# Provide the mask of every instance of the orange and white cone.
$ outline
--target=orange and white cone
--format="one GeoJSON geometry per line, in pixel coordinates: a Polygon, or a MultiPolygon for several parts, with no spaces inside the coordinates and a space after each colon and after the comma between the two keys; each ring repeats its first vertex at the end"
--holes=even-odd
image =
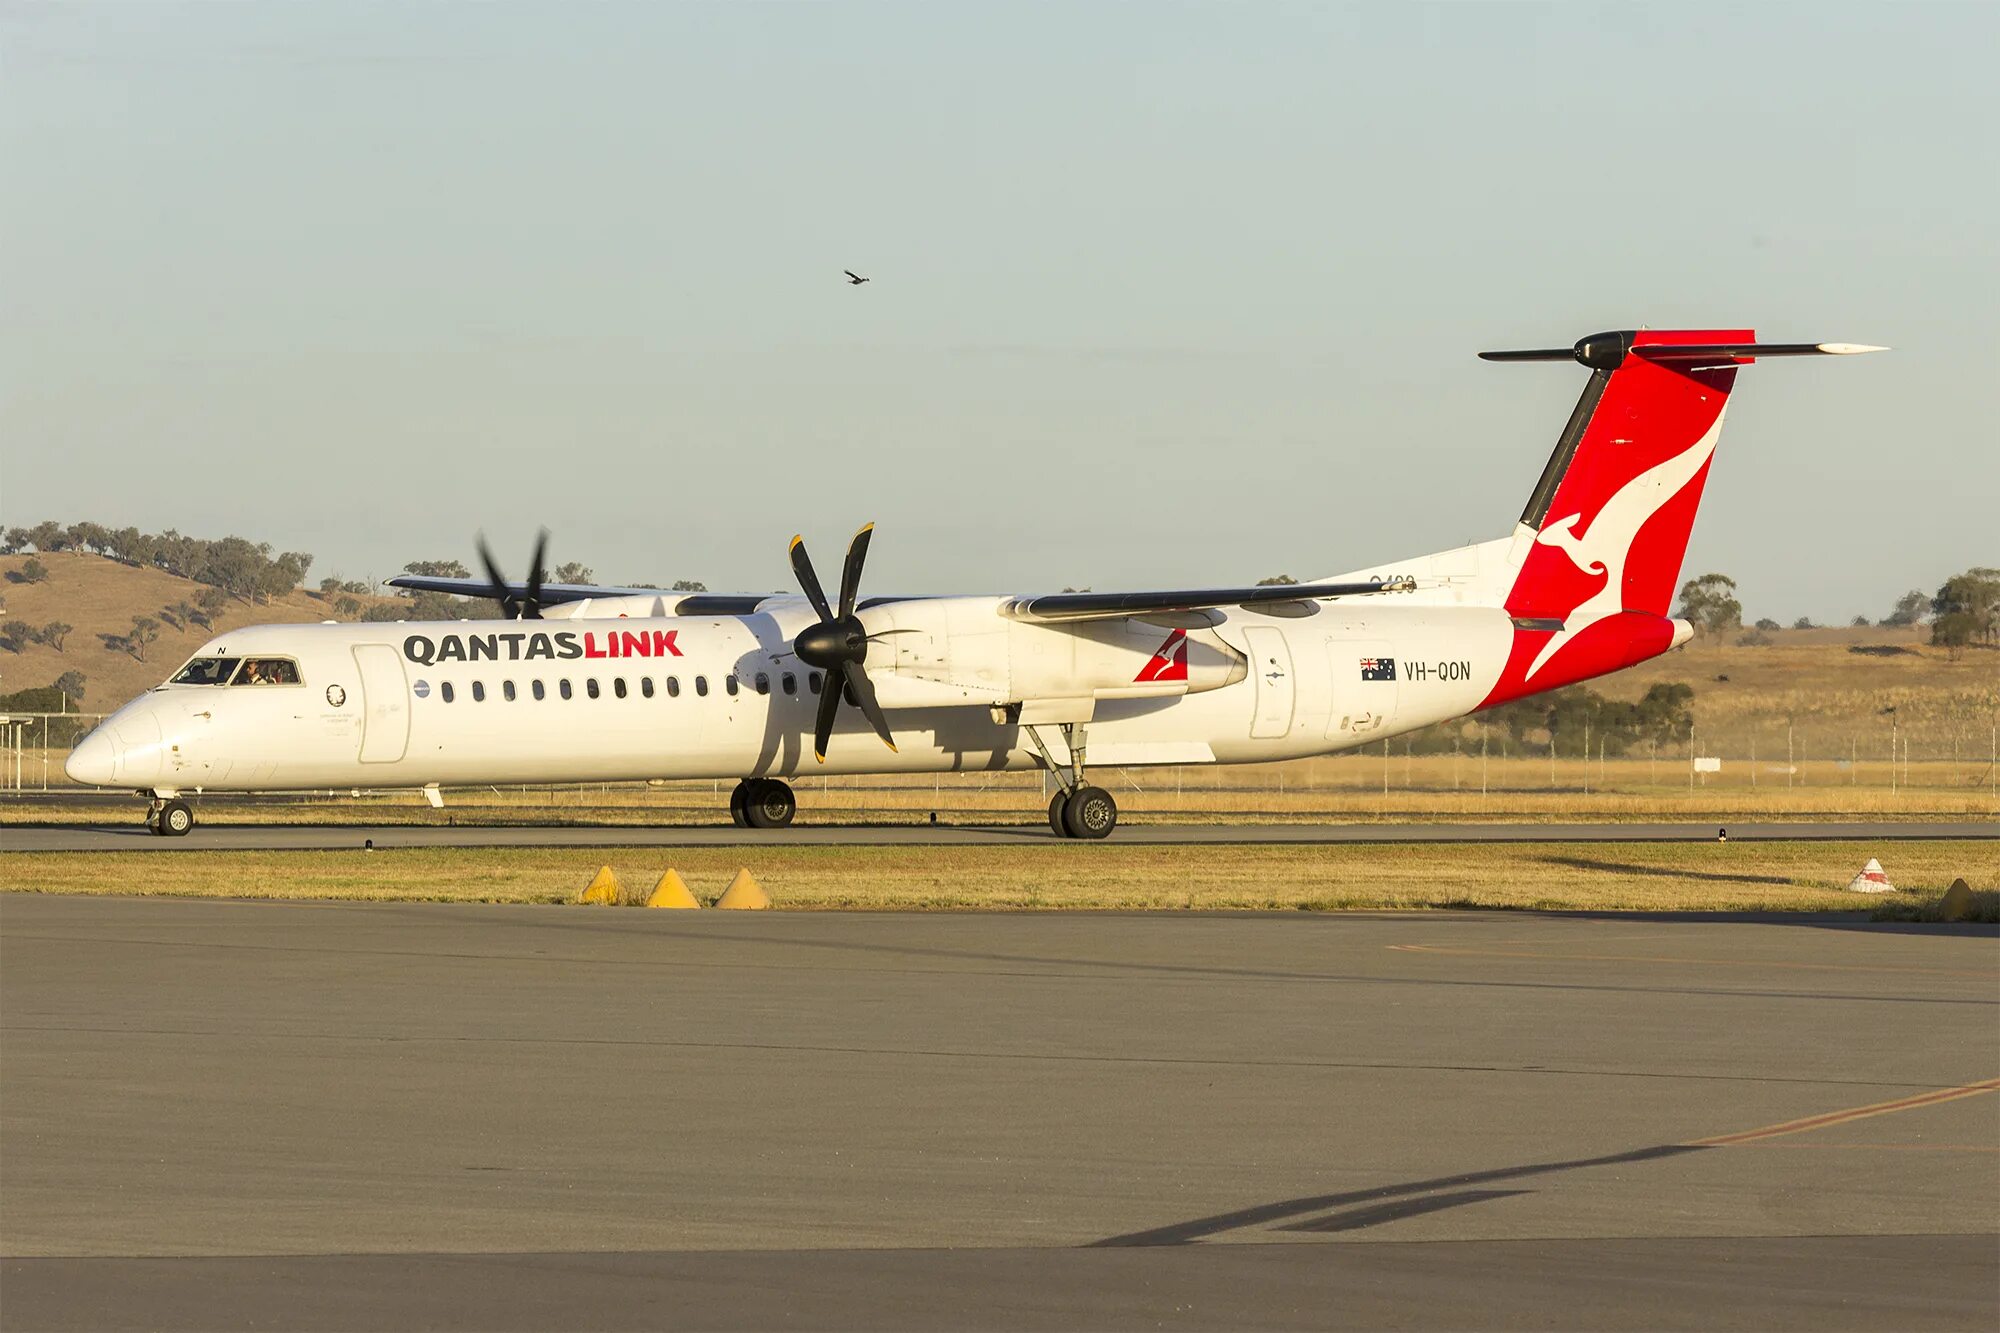
{"type": "Polygon", "coordinates": [[[1847,888],[1849,892],[1878,893],[1896,892],[1895,886],[1890,882],[1878,860],[1870,858],[1859,873],[1850,882],[1847,888]]]}

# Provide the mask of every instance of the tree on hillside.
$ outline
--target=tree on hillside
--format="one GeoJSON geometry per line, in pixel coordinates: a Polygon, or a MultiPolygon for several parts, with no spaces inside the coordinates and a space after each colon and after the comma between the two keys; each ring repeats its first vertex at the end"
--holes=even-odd
{"type": "Polygon", "coordinates": [[[361,612],[364,606],[357,598],[351,595],[343,594],[336,598],[333,604],[333,609],[337,617],[343,619],[355,619],[361,612]]]}
{"type": "Polygon", "coordinates": [[[64,651],[64,645],[67,635],[75,629],[72,625],[59,621],[51,621],[40,628],[39,635],[41,641],[48,644],[59,654],[64,651]]]}
{"type": "Polygon", "coordinates": [[[1973,643],[2000,641],[2000,568],[1975,567],[1946,581],[1931,602],[1934,613],[1932,643],[1961,649],[1973,643]]]}
{"type": "Polygon", "coordinates": [[[585,585],[594,583],[594,570],[580,562],[572,561],[558,566],[553,575],[552,581],[561,584],[574,584],[585,585]]]}
{"type": "Polygon", "coordinates": [[[62,673],[53,684],[72,705],[80,706],[84,702],[86,678],[82,672],[75,670],[70,670],[62,673]]]}
{"type": "Polygon", "coordinates": [[[1298,580],[1287,574],[1279,574],[1258,580],[1256,586],[1290,586],[1298,584],[1298,580]]]}
{"type": "Polygon", "coordinates": [[[30,557],[22,565],[19,571],[19,575],[22,581],[31,584],[45,582],[49,576],[47,568],[38,558],[30,557]]]}
{"type": "Polygon", "coordinates": [[[1866,614],[1857,614],[1850,622],[1851,627],[1861,628],[1862,627],[1869,627],[1872,623],[1866,614]]]}
{"type": "Polygon", "coordinates": [[[21,653],[39,639],[39,630],[24,620],[15,619],[5,622],[0,628],[0,638],[4,638],[6,647],[12,652],[21,653]]]}
{"type": "Polygon", "coordinates": [[[134,615],[131,629],[124,637],[124,643],[128,651],[139,661],[146,661],[146,647],[160,638],[161,628],[160,623],[152,617],[144,615],[134,615]]]}
{"type": "Polygon", "coordinates": [[[677,592],[700,593],[708,591],[707,585],[699,580],[676,580],[670,589],[677,592]]]}
{"type": "Polygon", "coordinates": [[[471,576],[470,571],[462,562],[455,560],[442,560],[440,561],[412,561],[403,566],[403,573],[425,577],[448,578],[466,578],[471,576]]]}
{"type": "Polygon", "coordinates": [[[1810,630],[1818,627],[1809,618],[1801,615],[1794,623],[1792,627],[1795,630],[1810,630]]]}
{"type": "Polygon", "coordinates": [[[211,586],[203,589],[195,598],[195,604],[201,614],[194,619],[205,628],[212,628],[231,598],[218,587],[211,586]]]}
{"type": "Polygon", "coordinates": [[[1782,628],[1779,622],[1774,619],[1766,617],[1756,621],[1754,627],[1758,631],[1766,632],[1778,630],[1782,628]]]}
{"type": "Polygon", "coordinates": [[[1892,614],[1879,622],[1886,627],[1911,627],[1919,623],[1931,612],[1931,598],[1921,591],[1912,589],[1898,599],[1892,614]]]}
{"type": "Polygon", "coordinates": [[[1719,633],[1741,628],[1742,608],[1735,595],[1736,585],[1733,579],[1718,573],[1711,573],[1686,581],[1680,591],[1681,603],[1676,615],[1692,623],[1698,632],[1719,633]]]}

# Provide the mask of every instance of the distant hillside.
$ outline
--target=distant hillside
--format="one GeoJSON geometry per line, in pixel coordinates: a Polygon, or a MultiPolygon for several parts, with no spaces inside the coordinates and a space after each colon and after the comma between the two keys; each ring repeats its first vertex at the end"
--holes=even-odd
{"type": "Polygon", "coordinates": [[[213,617],[214,630],[186,622],[178,629],[162,611],[182,603],[194,604],[209,587],[155,568],[131,566],[94,554],[61,552],[0,557],[0,624],[21,620],[38,628],[56,620],[73,626],[60,652],[46,643],[23,644],[18,651],[0,650],[0,694],[51,684],[65,671],[80,671],[86,679],[83,712],[107,712],[160,681],[217,632],[246,624],[319,621],[338,618],[334,602],[349,595],[361,607],[402,604],[398,598],[342,594],[327,598],[301,590],[263,602],[230,598],[213,617]],[[114,642],[127,635],[139,614],[159,621],[159,639],[144,648],[144,661],[114,642]],[[49,573],[44,582],[17,582],[29,559],[39,560],[49,573]]]}

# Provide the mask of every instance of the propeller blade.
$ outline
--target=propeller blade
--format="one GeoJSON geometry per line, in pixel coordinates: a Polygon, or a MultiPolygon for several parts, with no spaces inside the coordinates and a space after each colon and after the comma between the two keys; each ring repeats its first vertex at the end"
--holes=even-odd
{"type": "Polygon", "coordinates": [[[834,618],[804,545],[802,535],[794,535],[789,550],[790,560],[797,580],[822,621],[830,621],[834,618]]]}
{"type": "Polygon", "coordinates": [[[875,525],[871,522],[862,527],[854,536],[847,553],[842,573],[839,614],[842,619],[851,617],[854,611],[862,569],[875,525]]]}
{"type": "Polygon", "coordinates": [[[508,590],[507,581],[498,566],[482,533],[476,537],[476,550],[490,582],[492,598],[501,604],[503,612],[511,616],[514,610],[512,597],[508,590]]]}
{"type": "Polygon", "coordinates": [[[817,762],[824,763],[846,678],[844,666],[837,665],[824,676],[815,724],[815,754],[817,762]]]}
{"type": "Polygon", "coordinates": [[[856,663],[847,674],[854,697],[861,711],[878,736],[892,753],[897,751],[891,732],[864,670],[856,663]]]}
{"type": "Polygon", "coordinates": [[[531,562],[525,598],[523,602],[522,613],[524,618],[541,619],[542,591],[545,574],[544,562],[549,534],[545,527],[539,530],[531,562]]]}

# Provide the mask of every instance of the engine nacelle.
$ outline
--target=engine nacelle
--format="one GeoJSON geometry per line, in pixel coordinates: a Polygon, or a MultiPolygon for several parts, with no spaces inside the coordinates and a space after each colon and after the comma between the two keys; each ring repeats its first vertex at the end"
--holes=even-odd
{"type": "Polygon", "coordinates": [[[886,708],[980,704],[992,706],[1054,701],[1084,704],[1116,699],[1171,697],[1220,688],[1246,678],[1247,660],[1206,629],[1171,629],[1128,618],[1051,626],[1007,620],[999,614],[1000,598],[982,597],[885,604],[863,613],[872,641],[866,665],[881,702],[886,708]]]}

